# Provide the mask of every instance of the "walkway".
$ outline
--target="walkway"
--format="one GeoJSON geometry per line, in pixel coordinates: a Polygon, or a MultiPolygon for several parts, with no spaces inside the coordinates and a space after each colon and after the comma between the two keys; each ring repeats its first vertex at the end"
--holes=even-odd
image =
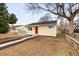
{"type": "Polygon", "coordinates": [[[0,43],[0,50],[5,48],[16,44],[24,41],[30,39],[28,38],[32,38],[36,36],[29,35],[25,35],[22,37],[13,39],[11,40],[10,38],[10,41],[7,41],[0,43]]]}

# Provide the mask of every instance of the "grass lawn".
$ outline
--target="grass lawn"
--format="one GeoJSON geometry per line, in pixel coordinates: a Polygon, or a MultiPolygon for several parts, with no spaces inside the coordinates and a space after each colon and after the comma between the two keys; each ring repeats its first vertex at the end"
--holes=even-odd
{"type": "Polygon", "coordinates": [[[10,47],[2,50],[0,50],[0,55],[6,56],[4,55],[11,56],[31,56],[29,55],[34,56],[53,56],[56,55],[54,56],[68,55],[77,55],[78,54],[76,50],[74,49],[72,45],[70,45],[70,42],[69,44],[63,36],[56,37],[58,38],[50,37],[38,36],[38,37],[31,39],[29,39],[29,40],[16,45],[10,47]]]}

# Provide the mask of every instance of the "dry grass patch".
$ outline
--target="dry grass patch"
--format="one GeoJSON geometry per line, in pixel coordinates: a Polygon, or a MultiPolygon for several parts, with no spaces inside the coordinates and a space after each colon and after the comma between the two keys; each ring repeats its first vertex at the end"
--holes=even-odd
{"type": "Polygon", "coordinates": [[[12,33],[0,34],[0,43],[3,42],[11,40],[15,40],[13,39],[18,38],[22,36],[17,34],[19,33],[13,32],[15,33],[12,33]]]}
{"type": "Polygon", "coordinates": [[[58,55],[77,55],[76,51],[75,50],[65,39],[66,38],[60,37],[60,36],[56,38],[50,37],[39,36],[37,37],[24,42],[11,47],[5,49],[0,51],[0,55],[9,55],[13,56],[11,55],[15,56],[13,55],[18,56],[22,56],[20,55],[24,56],[28,56],[26,55],[31,56],[29,55],[34,56],[46,56],[51,55],[49,56],[58,55]]]}

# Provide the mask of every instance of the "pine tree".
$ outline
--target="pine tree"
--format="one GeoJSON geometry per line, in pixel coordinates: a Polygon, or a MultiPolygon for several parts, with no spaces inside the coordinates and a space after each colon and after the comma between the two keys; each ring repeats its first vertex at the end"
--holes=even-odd
{"type": "Polygon", "coordinates": [[[7,23],[8,22],[0,18],[0,33],[7,33],[10,29],[9,28],[9,24],[7,23]]]}
{"type": "Polygon", "coordinates": [[[9,20],[9,24],[13,24],[12,25],[16,23],[17,19],[15,14],[12,13],[10,16],[9,20]]]}
{"type": "Polygon", "coordinates": [[[4,33],[8,32],[9,28],[8,19],[9,19],[9,15],[6,4],[4,3],[0,3],[0,33],[4,33]]]}
{"type": "Polygon", "coordinates": [[[8,20],[9,24],[12,24],[12,27],[14,31],[15,29],[13,26],[14,23],[15,24],[17,20],[16,15],[12,13],[10,16],[9,21],[8,20]]]}

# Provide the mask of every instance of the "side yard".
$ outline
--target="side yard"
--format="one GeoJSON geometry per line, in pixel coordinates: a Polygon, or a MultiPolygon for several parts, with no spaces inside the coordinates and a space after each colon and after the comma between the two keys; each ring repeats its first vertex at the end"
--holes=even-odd
{"type": "Polygon", "coordinates": [[[29,55],[34,56],[50,56],[48,55],[53,56],[56,55],[54,56],[67,55],[78,55],[77,51],[76,51],[72,45],[66,41],[66,39],[62,36],[56,37],[58,38],[50,37],[39,36],[35,38],[29,40],[16,45],[10,47],[2,50],[0,50],[0,55],[7,56],[5,55],[10,56],[31,56],[29,55]]]}

